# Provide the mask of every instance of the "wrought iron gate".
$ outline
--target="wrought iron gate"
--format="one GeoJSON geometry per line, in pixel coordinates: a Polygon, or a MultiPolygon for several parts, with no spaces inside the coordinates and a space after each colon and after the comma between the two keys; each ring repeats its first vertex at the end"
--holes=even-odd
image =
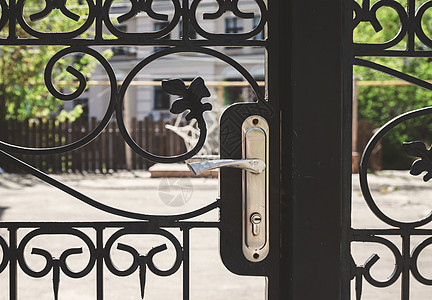
{"type": "MultiPolygon", "coordinates": [[[[95,286],[97,299],[104,299],[104,273],[108,272],[113,276],[124,277],[139,272],[141,293],[144,298],[147,270],[161,277],[170,276],[181,270],[183,277],[183,299],[190,299],[190,230],[197,228],[215,228],[221,232],[221,255],[225,265],[236,274],[266,276],[268,280],[268,294],[270,298],[277,298],[279,294],[278,272],[279,244],[279,169],[270,165],[279,166],[279,118],[277,100],[268,100],[252,75],[237,61],[217,49],[217,47],[270,47],[266,37],[260,34],[269,26],[269,9],[264,0],[250,1],[257,7],[257,13],[244,12],[238,1],[217,1],[217,12],[203,12],[200,6],[201,0],[170,0],[170,16],[153,11],[153,0],[126,1],[130,6],[130,11],[119,16],[116,22],[123,23],[139,13],[146,13],[150,19],[168,22],[165,26],[155,31],[138,30],[134,33],[123,32],[114,25],[112,10],[114,0],[94,0],[78,1],[79,5],[85,7],[87,14],[81,16],[70,10],[67,1],[47,0],[43,3],[33,3],[23,0],[0,1],[1,11],[0,28],[6,33],[0,44],[10,46],[66,46],[50,59],[43,72],[46,87],[53,96],[64,101],[76,100],[86,89],[86,77],[71,65],[66,70],[76,78],[78,85],[76,91],[58,90],[54,78],[57,63],[69,55],[88,55],[100,64],[109,79],[110,94],[107,109],[99,125],[91,132],[78,140],[49,148],[26,147],[0,141],[0,161],[11,163],[25,171],[88,205],[113,215],[124,217],[131,221],[92,222],[1,222],[0,226],[9,232],[8,236],[0,236],[1,259],[0,272],[9,272],[9,299],[17,299],[18,275],[20,270],[33,279],[52,276],[53,298],[61,298],[60,278],[64,276],[71,278],[83,278],[91,272],[96,272],[95,286]],[[257,135],[264,138],[263,158],[267,167],[262,178],[264,202],[258,205],[253,216],[243,216],[246,196],[242,196],[247,188],[241,184],[246,171],[227,169],[221,170],[221,197],[208,205],[190,212],[172,215],[157,215],[125,210],[105,204],[98,199],[94,199],[40,171],[18,158],[19,155],[55,155],[73,151],[90,143],[97,138],[111,120],[114,113],[122,136],[131,149],[148,160],[160,163],[178,163],[194,157],[204,145],[207,132],[204,112],[213,109],[209,103],[202,103],[202,98],[211,96],[202,77],[196,77],[188,87],[179,79],[167,79],[162,82],[163,89],[170,94],[180,96],[171,106],[171,113],[178,114],[188,111],[186,120],[196,119],[200,133],[198,143],[189,152],[173,157],[162,157],[148,152],[137,144],[128,132],[123,113],[125,94],[136,75],[148,65],[158,59],[182,53],[189,53],[211,57],[227,64],[239,73],[250,85],[256,95],[257,102],[234,105],[224,113],[221,125],[221,158],[233,159],[256,158],[244,155],[245,147],[241,142],[257,135]],[[83,242],[89,253],[88,262],[80,272],[70,269],[67,261],[71,256],[83,253],[83,248],[67,248],[58,258],[45,249],[31,248],[31,254],[44,259],[44,266],[38,271],[32,270],[29,266],[24,253],[32,239],[45,235],[54,236],[74,236],[83,242]],[[120,84],[112,66],[98,50],[98,46],[125,46],[157,46],[156,52],[139,61],[120,84]],[[152,258],[167,249],[167,244],[155,245],[146,255],[131,246],[118,241],[127,235],[153,235],[163,237],[175,250],[174,264],[168,269],[160,269],[152,258]],[[250,32],[238,33],[211,32],[200,25],[199,18],[215,20],[228,12],[241,19],[259,18],[250,32]],[[36,21],[47,17],[55,10],[60,10],[64,17],[76,21],[83,20],[80,25],[66,32],[42,32],[32,27],[36,21]],[[111,253],[114,248],[131,254],[132,264],[124,271],[115,266],[111,258],[111,253]],[[195,221],[191,219],[214,210],[220,210],[220,220],[216,222],[195,221]],[[179,39],[166,39],[167,35],[180,25],[182,34],[179,39]],[[29,15],[27,8],[32,5],[40,5],[39,11],[29,15]],[[242,128],[251,115],[249,127],[243,130],[252,130],[254,133],[242,132],[242,128]],[[180,239],[169,231],[174,228],[182,232],[180,239]],[[260,240],[258,245],[248,246],[257,236],[260,240]]],[[[247,151],[256,147],[253,143],[247,151]]]]}
{"type": "MultiPolygon", "coordinates": [[[[420,6],[413,0],[404,3],[392,0],[288,1],[254,0],[260,16],[253,29],[245,33],[210,32],[200,25],[199,16],[205,19],[216,19],[227,13],[243,19],[255,17],[242,9],[240,0],[217,0],[217,12],[200,11],[201,0],[171,0],[171,16],[165,28],[151,32],[124,33],[114,26],[110,12],[114,0],[90,0],[82,1],[88,12],[82,25],[68,33],[41,33],[27,24],[26,18],[41,19],[57,8],[68,18],[75,19],[79,17],[68,10],[66,1],[47,0],[38,14],[23,16],[27,4],[26,0],[0,1],[1,11],[0,26],[8,35],[0,40],[1,45],[58,45],[67,47],[55,54],[45,68],[45,85],[55,97],[64,100],[74,99],[85,90],[86,78],[72,67],[67,69],[79,82],[79,89],[69,94],[59,92],[54,86],[52,73],[57,62],[67,55],[77,53],[89,54],[102,65],[110,81],[110,100],[103,120],[92,133],[73,143],[49,149],[32,149],[0,142],[0,160],[12,162],[24,170],[80,200],[105,212],[132,219],[126,222],[75,223],[0,223],[0,227],[8,230],[10,235],[0,237],[1,257],[0,272],[9,272],[10,299],[17,299],[18,269],[34,278],[52,275],[54,293],[57,297],[60,276],[80,278],[95,269],[97,273],[96,286],[98,299],[104,299],[104,268],[116,276],[126,276],[139,272],[143,294],[147,269],[159,276],[169,276],[179,271],[183,272],[183,299],[189,299],[190,261],[190,231],[195,228],[216,228],[220,231],[221,257],[227,268],[236,274],[267,276],[269,299],[350,299],[352,281],[355,296],[360,300],[364,281],[379,288],[401,283],[401,299],[409,299],[410,280],[414,278],[422,284],[431,285],[431,281],[420,273],[417,265],[419,254],[432,243],[429,237],[413,248],[410,242],[413,236],[430,236],[431,230],[419,228],[430,223],[432,216],[413,222],[402,222],[388,217],[379,209],[369,191],[367,165],[370,154],[379,139],[397,124],[430,112],[430,107],[410,112],[388,122],[372,139],[362,158],[360,178],[365,200],[376,216],[392,228],[388,229],[351,229],[351,118],[352,66],[357,65],[380,71],[428,89],[432,86],[426,81],[372,62],[369,58],[376,56],[401,57],[430,57],[431,39],[423,29],[422,21],[432,2],[427,0],[420,6]],[[132,150],[147,159],[163,163],[179,162],[193,157],[204,144],[207,129],[203,113],[212,107],[200,101],[209,95],[204,82],[199,77],[188,87],[178,80],[164,82],[165,91],[181,97],[170,107],[173,113],[189,112],[188,118],[198,121],[200,133],[198,144],[190,152],[174,157],[159,157],[146,152],[131,138],[125,125],[122,110],[125,94],[137,74],[153,61],[179,53],[195,53],[211,57],[231,65],[250,85],[258,99],[255,103],[237,104],[226,110],[221,121],[221,159],[245,159],[249,129],[268,145],[267,178],[263,179],[269,199],[262,203],[267,210],[244,217],[246,172],[236,169],[221,169],[221,197],[205,207],[179,215],[153,215],[123,210],[109,206],[88,197],[17,159],[16,154],[37,155],[62,153],[76,149],[93,141],[107,124],[115,111],[122,136],[132,150]],[[39,272],[31,271],[23,255],[23,250],[33,237],[47,235],[74,235],[86,244],[91,255],[87,265],[80,273],[69,270],[66,260],[71,256],[80,254],[82,249],[69,249],[55,259],[44,249],[32,249],[33,254],[45,258],[45,267],[39,272]],[[95,46],[158,46],[157,51],[136,64],[120,86],[113,68],[95,48],[95,46]],[[383,8],[393,9],[399,17],[401,26],[394,39],[382,44],[352,43],[352,30],[361,22],[370,22],[377,31],[383,27],[376,15],[383,8]],[[395,271],[388,280],[375,280],[370,271],[379,258],[374,256],[365,262],[355,262],[351,256],[351,245],[357,242],[378,243],[388,248],[395,257],[395,271]],[[262,92],[253,76],[237,61],[213,47],[265,47],[267,54],[266,93],[262,92]],[[120,237],[133,234],[163,236],[176,250],[173,266],[167,270],[158,269],[152,258],[165,250],[165,245],[158,245],[145,255],[130,246],[117,242],[120,237]],[[113,246],[133,256],[133,264],[126,270],[117,270],[109,257],[113,246]],[[220,220],[216,222],[197,222],[190,219],[213,210],[220,210],[220,220]],[[251,232],[254,237],[265,233],[264,241],[250,252],[245,245],[251,232]],[[182,37],[178,39],[165,38],[177,25],[182,27],[182,37]],[[178,239],[169,232],[173,227],[182,231],[182,238],[178,239]],[[401,237],[401,247],[390,241],[390,237],[401,237]],[[25,37],[17,37],[17,27],[25,32],[25,37]],[[80,38],[84,32],[91,32],[91,38],[80,38]],[[104,37],[104,28],[115,37],[104,37]],[[115,233],[107,236],[108,229],[114,229],[115,233]],[[89,230],[94,231],[92,236],[85,234],[89,230]],[[258,35],[264,30],[267,36],[258,35]]],[[[126,20],[139,13],[145,13],[152,19],[166,21],[166,16],[152,10],[153,0],[131,0],[131,11],[118,17],[118,21],[126,20]]],[[[421,143],[407,140],[407,154],[421,157],[411,171],[417,173],[430,170],[429,153],[421,143]]]]}
{"type": "MultiPolygon", "coordinates": [[[[383,210],[382,206],[376,198],[376,193],[371,192],[371,187],[369,181],[368,166],[372,153],[382,138],[398,125],[405,124],[413,119],[428,115],[431,109],[427,107],[413,110],[391,119],[378,130],[369,142],[361,158],[359,179],[363,196],[366,203],[375,216],[385,224],[384,228],[350,229],[350,240],[353,244],[361,242],[370,245],[380,245],[387,249],[394,257],[394,270],[387,279],[377,279],[373,271],[374,265],[381,259],[377,254],[373,254],[365,261],[360,262],[353,259],[351,263],[351,277],[354,281],[355,299],[362,299],[363,286],[367,284],[377,288],[384,288],[396,285],[400,287],[400,299],[412,299],[412,283],[416,281],[423,285],[430,285],[431,281],[424,273],[425,267],[421,268],[419,257],[430,244],[432,240],[428,237],[431,233],[427,226],[432,221],[430,213],[423,218],[411,221],[402,220],[392,217],[388,211],[383,210]]],[[[411,75],[374,61],[374,57],[387,57],[397,59],[418,59],[430,57],[431,38],[425,27],[425,18],[432,4],[430,1],[409,1],[352,1],[352,9],[354,14],[353,23],[353,30],[363,22],[369,22],[376,32],[389,29],[379,17],[380,12],[384,9],[391,9],[397,16],[397,23],[401,27],[391,40],[375,43],[370,40],[363,42],[354,42],[352,50],[352,64],[385,73],[405,82],[430,90],[431,86],[426,78],[417,78],[415,69],[411,75]]],[[[419,158],[412,166],[410,171],[411,175],[418,175],[425,171],[424,181],[429,181],[430,167],[427,148],[422,141],[407,140],[402,146],[407,155],[419,158]]],[[[428,297],[424,295],[419,297],[428,297]]]]}

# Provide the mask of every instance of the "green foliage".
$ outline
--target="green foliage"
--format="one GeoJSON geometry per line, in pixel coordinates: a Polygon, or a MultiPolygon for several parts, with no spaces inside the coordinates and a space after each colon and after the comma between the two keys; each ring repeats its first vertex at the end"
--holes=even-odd
{"type": "MultiPolygon", "coordinates": [[[[62,110],[63,102],[50,94],[44,83],[44,70],[49,60],[64,47],[56,46],[3,46],[0,52],[0,117],[8,119],[45,118],[54,116],[63,119],[75,120],[82,112],[82,107],[76,106],[74,110],[69,112],[62,110]]],[[[82,17],[77,21],[68,18],[58,9],[54,9],[47,17],[37,21],[31,21],[29,15],[42,11],[45,6],[45,0],[28,0],[25,5],[23,14],[30,27],[40,32],[50,33],[61,32],[69,32],[78,28],[84,23],[88,10],[87,5],[80,5],[78,0],[67,0],[67,9],[82,17]]],[[[57,90],[67,94],[75,91],[78,86],[77,78],[65,70],[70,64],[88,78],[96,66],[96,60],[87,55],[78,55],[69,55],[58,61],[54,68],[52,76],[54,85],[57,90]]],[[[21,38],[29,38],[26,32],[17,25],[17,36],[21,38]]],[[[7,25],[0,34],[3,37],[7,36],[7,25]]],[[[80,37],[84,38],[90,33],[86,33],[80,37]]]]}
{"type": "MultiPolygon", "coordinates": [[[[432,92],[415,86],[359,86],[358,93],[359,119],[371,120],[375,127],[379,128],[392,119],[403,113],[427,106],[432,106],[432,92]]],[[[432,124],[425,118],[420,118],[398,126],[382,138],[383,161],[384,168],[399,169],[408,169],[413,159],[402,150],[402,143],[408,141],[421,140],[427,143],[431,143],[432,124]]],[[[360,43],[382,43],[390,40],[398,34],[400,22],[397,12],[390,8],[382,8],[378,10],[377,16],[383,28],[380,32],[376,33],[369,22],[362,22],[354,31],[354,41],[360,43]]],[[[422,58],[366,57],[366,59],[425,80],[432,80],[432,67],[430,58],[422,58]]],[[[354,75],[361,81],[381,81],[396,80],[393,77],[364,67],[354,66],[354,75]]],[[[432,13],[426,13],[423,19],[423,27],[426,32],[432,32],[432,13]]],[[[405,49],[406,38],[391,49],[398,50],[405,49]]],[[[416,48],[423,49],[424,45],[417,41],[416,48]]],[[[401,5],[407,5],[402,0],[401,5]]]]}

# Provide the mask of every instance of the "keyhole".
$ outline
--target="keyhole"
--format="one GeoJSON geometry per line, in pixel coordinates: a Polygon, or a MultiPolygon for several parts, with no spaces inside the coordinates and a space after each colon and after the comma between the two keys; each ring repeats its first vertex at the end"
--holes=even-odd
{"type": "Polygon", "coordinates": [[[259,223],[260,224],[262,220],[262,219],[261,215],[258,213],[253,213],[250,218],[252,225],[252,232],[255,236],[259,235],[260,231],[259,223]]]}

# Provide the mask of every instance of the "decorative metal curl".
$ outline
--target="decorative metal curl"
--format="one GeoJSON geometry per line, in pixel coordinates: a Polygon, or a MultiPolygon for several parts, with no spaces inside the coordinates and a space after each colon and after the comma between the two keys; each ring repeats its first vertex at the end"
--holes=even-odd
{"type": "Polygon", "coordinates": [[[242,12],[238,6],[239,0],[216,0],[219,5],[217,13],[204,13],[204,19],[220,18],[226,11],[231,11],[238,17],[246,19],[259,15],[260,19],[258,23],[250,32],[229,34],[223,33],[209,33],[199,25],[196,18],[197,8],[201,0],[194,0],[189,8],[188,1],[171,0],[173,8],[171,13],[164,14],[155,12],[152,8],[153,0],[129,0],[132,6],[129,12],[116,18],[120,24],[130,19],[140,12],[146,12],[148,16],[154,20],[165,21],[169,22],[167,26],[157,31],[128,33],[120,31],[113,23],[110,13],[111,8],[115,0],[106,0],[102,1],[86,0],[88,11],[82,25],[77,24],[78,28],[73,28],[65,32],[41,32],[31,26],[26,20],[35,21],[46,17],[55,9],[59,9],[66,17],[77,21],[83,17],[68,9],[65,0],[45,0],[45,7],[40,11],[29,16],[24,16],[24,10],[27,0],[18,0],[11,11],[5,0],[0,0],[2,11],[2,16],[0,20],[0,29],[10,20],[10,27],[8,39],[0,39],[0,43],[11,45],[15,44],[19,45],[26,44],[31,40],[29,44],[58,45],[105,45],[109,46],[129,44],[140,45],[159,45],[163,44],[174,45],[189,45],[191,41],[184,33],[181,40],[160,40],[175,29],[183,17],[183,29],[188,28],[191,23],[197,33],[207,40],[193,38],[192,43],[196,45],[230,46],[224,42],[231,39],[231,44],[246,44],[252,46],[265,46],[265,41],[250,40],[264,30],[267,19],[268,11],[264,0],[255,0],[260,13],[242,12]],[[19,25],[31,38],[17,38],[15,23],[19,25]],[[103,25],[119,39],[103,38],[103,25]],[[79,37],[86,32],[95,35],[93,39],[79,37]],[[95,30],[91,30],[93,24],[95,30]]]}
{"type": "MultiPolygon", "coordinates": [[[[365,50],[386,50],[400,43],[408,35],[406,50],[417,52],[422,52],[415,49],[415,36],[427,47],[432,48],[432,38],[427,35],[423,28],[422,21],[426,11],[432,7],[432,1],[426,1],[420,5],[416,12],[414,12],[415,2],[414,0],[409,0],[407,9],[398,2],[393,0],[383,0],[375,2],[371,7],[370,0],[363,0],[361,5],[354,0],[351,2],[354,14],[353,23],[353,28],[355,28],[362,22],[369,22],[376,32],[383,30],[383,26],[380,22],[377,16],[378,10],[386,7],[394,10],[398,15],[400,23],[400,27],[399,31],[391,40],[381,43],[354,43],[355,48],[360,51],[356,54],[363,55],[365,50]]],[[[395,55],[398,56],[407,56],[406,54],[402,53],[395,55]]]]}
{"type": "Polygon", "coordinates": [[[367,177],[368,177],[367,169],[370,157],[373,150],[381,138],[396,126],[406,121],[414,118],[432,113],[432,106],[420,109],[411,111],[394,118],[388,122],[377,131],[369,141],[362,155],[360,163],[360,170],[359,174],[360,180],[360,184],[364,199],[373,213],[384,222],[392,226],[403,228],[413,228],[422,226],[432,221],[432,211],[424,218],[420,220],[411,222],[400,222],[389,217],[380,210],[373,198],[370,191],[367,177]]]}
{"type": "Polygon", "coordinates": [[[54,66],[60,59],[69,54],[80,53],[84,53],[92,56],[103,66],[109,78],[111,91],[110,100],[104,116],[96,128],[92,131],[82,138],[69,144],[50,148],[32,148],[15,145],[0,141],[0,150],[31,155],[51,155],[63,153],[77,149],[91,142],[100,134],[110,121],[115,108],[117,93],[117,83],[114,71],[108,61],[97,51],[86,47],[70,47],[62,50],[55,54],[49,61],[45,70],[45,82],[48,89],[56,98],[66,101],[75,99],[80,96],[85,89],[86,83],[84,75],[72,67],[68,67],[67,70],[72,74],[77,77],[80,82],[77,90],[71,94],[63,94],[56,90],[52,82],[52,73],[54,66]]]}
{"type": "Polygon", "coordinates": [[[120,23],[127,22],[125,21],[129,20],[141,12],[145,12],[152,18],[156,20],[167,21],[168,21],[168,16],[169,15],[156,13],[152,8],[153,0],[130,0],[132,6],[130,11],[129,12],[118,17],[117,20],[120,23]]]}
{"type": "Polygon", "coordinates": [[[376,32],[380,32],[383,28],[377,17],[377,11],[383,7],[387,7],[392,9],[396,11],[399,17],[401,24],[399,32],[390,40],[386,42],[382,43],[376,43],[372,44],[364,43],[356,43],[357,45],[365,47],[372,47],[375,49],[386,49],[396,45],[403,40],[407,33],[408,29],[409,20],[408,15],[405,9],[399,2],[392,0],[381,0],[370,6],[370,0],[363,0],[362,7],[354,1],[354,6],[353,8],[355,15],[353,22],[354,29],[361,22],[370,22],[376,32]]]}
{"type": "Polygon", "coordinates": [[[133,150],[138,154],[146,158],[155,162],[162,162],[166,163],[179,162],[189,158],[198,153],[205,141],[207,129],[203,118],[200,117],[200,137],[198,142],[192,150],[182,155],[170,157],[164,157],[156,156],[145,151],[135,143],[127,131],[123,119],[122,103],[127,89],[131,82],[138,72],[151,62],[163,56],[184,52],[194,52],[209,55],[217,58],[227,63],[237,70],[248,81],[255,92],[259,102],[268,107],[268,102],[264,100],[262,92],[257,83],[247,70],[233,59],[223,54],[212,49],[182,47],[165,49],[154,54],[148,57],[141,62],[129,73],[121,87],[120,91],[117,95],[117,86],[114,73],[109,64],[98,52],[89,48],[72,47],[63,50],[56,54],[50,62],[50,66],[46,69],[52,69],[56,61],[67,54],[75,52],[83,52],[92,55],[102,63],[108,73],[111,83],[111,100],[106,114],[101,122],[96,129],[83,138],[71,144],[54,148],[47,148],[39,149],[22,147],[5,143],[0,141],[0,155],[5,161],[9,161],[28,173],[33,175],[67,193],[79,200],[100,210],[113,214],[133,219],[146,220],[183,220],[195,217],[218,207],[218,201],[213,202],[203,207],[190,212],[172,215],[156,215],[133,212],[106,205],[83,194],[14,157],[6,152],[13,152],[27,154],[55,154],[73,150],[90,142],[99,134],[110,120],[112,113],[112,106],[115,105],[115,99],[119,98],[117,105],[117,122],[121,133],[124,139],[133,150]]]}
{"type": "Polygon", "coordinates": [[[225,12],[230,11],[236,16],[243,19],[252,18],[254,17],[254,13],[245,13],[239,10],[238,4],[239,0],[217,0],[218,6],[219,4],[218,10],[214,13],[204,13],[203,18],[205,19],[209,19],[213,20],[214,19],[220,18],[225,12]]]}
{"type": "Polygon", "coordinates": [[[9,258],[9,248],[5,240],[0,236],[0,247],[2,254],[2,260],[0,263],[0,273],[2,273],[4,271],[8,264],[9,258]]]}
{"type": "Polygon", "coordinates": [[[53,178],[7,153],[0,150],[0,158],[14,164],[24,171],[38,178],[62,191],[87,204],[107,213],[133,219],[142,220],[146,220],[171,221],[176,221],[189,219],[201,215],[219,207],[219,199],[205,206],[190,212],[172,215],[156,215],[133,212],[124,210],[104,204],[89,197],[53,178]]]}
{"type": "MultiPolygon", "coordinates": [[[[96,16],[96,12],[97,10],[93,0],[85,0],[88,5],[88,12],[86,21],[78,28],[74,30],[67,32],[41,32],[36,30],[29,26],[24,17],[24,7],[26,3],[26,0],[18,0],[17,4],[17,8],[19,12],[17,19],[18,22],[24,30],[24,31],[30,35],[41,39],[46,38],[57,38],[70,39],[75,38],[79,36],[88,30],[92,25],[96,16]]],[[[78,21],[80,17],[66,8],[66,0],[46,0],[46,6],[41,12],[31,15],[30,18],[31,21],[36,21],[49,15],[53,9],[60,9],[65,16],[74,20],[78,21]]]]}
{"type": "MultiPolygon", "coordinates": [[[[174,8],[174,13],[172,19],[167,26],[160,30],[156,32],[125,33],[116,28],[112,22],[110,16],[110,9],[112,4],[115,0],[106,0],[103,7],[103,16],[104,22],[109,31],[116,36],[122,38],[130,39],[143,38],[161,38],[165,36],[171,32],[176,26],[179,22],[181,15],[181,8],[178,0],[171,0],[173,4],[174,8]]],[[[121,16],[117,19],[119,23],[125,22],[127,20],[131,18],[141,11],[145,11],[152,19],[159,20],[169,20],[165,15],[155,13],[151,8],[152,0],[130,0],[132,4],[131,10],[126,14],[121,16]]]]}
{"type": "MultiPolygon", "coordinates": [[[[187,52],[198,53],[212,56],[228,64],[235,69],[247,80],[257,96],[258,102],[272,111],[256,81],[250,73],[241,65],[233,59],[226,55],[212,49],[197,47],[178,47],[170,48],[157,52],[141,61],[127,76],[118,93],[117,90],[117,83],[114,72],[109,64],[102,55],[90,48],[82,47],[71,47],[62,50],[51,59],[47,67],[46,75],[47,85],[52,92],[65,100],[70,100],[70,95],[62,94],[54,89],[51,80],[51,74],[56,61],[69,54],[79,52],[92,55],[103,65],[109,77],[111,86],[111,99],[106,114],[96,129],[80,140],[67,145],[51,148],[30,148],[13,145],[0,141],[0,157],[4,160],[12,163],[26,172],[33,175],[79,200],[100,210],[108,213],[133,219],[146,220],[163,220],[169,222],[193,218],[216,208],[220,205],[217,200],[203,207],[190,212],[172,215],[155,215],[128,211],[106,205],[85,195],[40,171],[11,155],[7,152],[35,155],[52,155],[74,150],[94,140],[109,122],[115,105],[117,112],[117,122],[124,139],[135,152],[147,159],[157,162],[170,163],[183,161],[198,153],[205,141],[207,130],[204,120],[193,108],[191,116],[198,116],[200,123],[200,139],[192,150],[179,156],[167,157],[156,156],[145,151],[133,141],[124,124],[122,107],[126,91],[135,76],[146,66],[153,61],[161,57],[177,53],[187,52]]],[[[81,75],[81,82],[78,90],[82,90],[84,79],[81,75]]],[[[204,111],[208,106],[200,107],[200,103],[198,107],[200,111],[204,111]]],[[[69,72],[75,72],[72,68],[69,72]]],[[[72,94],[78,95],[78,91],[72,94]]]]}
{"type": "Polygon", "coordinates": [[[430,91],[432,91],[432,84],[427,81],[418,78],[402,72],[396,70],[374,62],[362,59],[356,58],[354,58],[354,64],[360,66],[366,67],[383,73],[408,82],[430,91]]]}
{"type": "MultiPolygon", "coordinates": [[[[369,160],[373,150],[381,138],[396,126],[411,119],[432,113],[432,107],[427,107],[405,113],[394,118],[382,126],[373,136],[369,141],[361,157],[359,169],[360,184],[364,198],[369,207],[376,216],[389,225],[402,228],[409,227],[420,227],[432,221],[432,211],[424,218],[420,220],[412,222],[400,222],[389,217],[382,212],[374,201],[369,188],[367,177],[368,176],[367,171],[369,160]]],[[[432,91],[432,85],[428,82],[412,76],[387,67],[376,63],[361,59],[355,58],[354,60],[354,64],[376,70],[395,77],[402,80],[409,82],[425,89],[432,91]]]]}
{"type": "Polygon", "coordinates": [[[432,237],[430,237],[425,240],[416,246],[413,251],[411,257],[411,267],[412,275],[421,283],[427,285],[432,285],[432,279],[428,279],[423,276],[420,272],[418,268],[418,260],[419,256],[424,249],[428,246],[432,244],[432,237]]]}
{"type": "Polygon", "coordinates": [[[9,8],[9,7],[6,1],[4,0],[0,0],[1,13],[0,22],[0,30],[2,30],[7,23],[8,22],[9,8]]]}
{"type": "Polygon", "coordinates": [[[424,15],[426,11],[432,7],[432,1],[427,1],[421,5],[417,11],[414,23],[417,37],[419,38],[421,42],[429,47],[432,47],[432,39],[426,35],[426,34],[423,29],[422,22],[421,22],[424,15]]]}
{"type": "Polygon", "coordinates": [[[371,269],[380,258],[377,254],[373,254],[367,259],[363,265],[359,266],[356,265],[353,258],[351,256],[352,264],[352,279],[356,278],[355,279],[356,285],[356,299],[360,300],[362,292],[362,287],[363,277],[370,284],[376,287],[384,288],[390,286],[396,282],[400,276],[402,272],[403,260],[402,256],[398,248],[393,243],[386,239],[381,237],[375,236],[365,236],[367,237],[356,238],[352,241],[358,242],[377,243],[386,246],[392,253],[395,259],[395,266],[393,271],[391,275],[384,281],[380,281],[375,279],[371,274],[371,269]]]}
{"type": "Polygon", "coordinates": [[[180,267],[182,262],[183,252],[181,245],[175,236],[167,231],[162,229],[153,229],[149,228],[141,229],[129,229],[125,228],[118,231],[112,235],[106,244],[104,257],[107,268],[115,275],[124,277],[132,274],[139,268],[139,277],[141,298],[144,298],[146,279],[146,270],[147,266],[155,275],[166,277],[176,273],[180,267]],[[145,255],[141,255],[136,249],[131,246],[121,243],[117,243],[117,249],[130,253],[133,258],[132,264],[126,270],[121,270],[116,267],[112,261],[110,253],[111,253],[111,249],[116,240],[123,236],[133,234],[142,234],[163,236],[169,240],[173,245],[175,249],[176,257],[172,266],[167,270],[161,270],[154,264],[153,259],[155,255],[164,251],[167,249],[166,243],[153,248],[145,255]]]}
{"type": "Polygon", "coordinates": [[[18,248],[18,261],[21,268],[27,275],[36,278],[41,278],[47,275],[52,269],[53,273],[53,290],[55,299],[58,300],[58,295],[60,279],[60,270],[67,276],[71,278],[81,278],[89,274],[93,268],[96,260],[95,253],[95,246],[89,237],[82,232],[78,230],[70,228],[68,229],[54,229],[37,229],[27,234],[22,240],[18,248]],[[25,258],[24,250],[31,239],[37,236],[41,236],[42,235],[70,235],[80,238],[86,245],[90,253],[88,263],[82,271],[75,272],[69,268],[66,261],[69,256],[83,253],[82,248],[73,248],[65,250],[60,256],[60,258],[55,258],[46,250],[38,248],[33,248],[30,254],[38,255],[44,257],[46,261],[45,267],[39,271],[32,270],[28,265],[25,258]]]}
{"type": "MultiPolygon", "coordinates": [[[[161,163],[177,163],[189,159],[198,153],[204,145],[206,138],[207,130],[204,118],[198,116],[199,112],[209,108],[209,106],[202,107],[197,104],[198,110],[192,114],[191,117],[197,116],[198,125],[200,129],[200,135],[196,145],[188,152],[180,155],[167,157],[151,154],[138,145],[131,137],[126,128],[123,117],[123,103],[126,92],[129,86],[137,74],[149,64],[159,58],[173,54],[189,52],[194,53],[200,53],[215,57],[227,63],[238,71],[250,84],[257,96],[259,102],[271,109],[268,104],[264,99],[264,96],[257,83],[250,73],[240,64],[228,56],[212,49],[207,48],[177,47],[172,47],[156,52],[144,59],[134,67],[125,79],[120,89],[120,94],[116,109],[117,123],[120,131],[127,144],[139,155],[154,162],[161,163]]],[[[173,106],[175,112],[178,107],[176,104],[177,108],[173,106]]]]}
{"type": "Polygon", "coordinates": [[[74,100],[81,96],[84,92],[86,87],[86,79],[84,75],[76,69],[69,65],[66,69],[69,73],[75,76],[79,80],[79,85],[76,91],[70,94],[65,94],[58,91],[54,86],[52,82],[52,74],[53,68],[56,62],[55,60],[51,59],[48,63],[45,72],[45,78],[44,76],[46,86],[52,95],[58,99],[65,101],[69,101],[74,100]]]}
{"type": "MultiPolygon", "coordinates": [[[[196,15],[198,11],[198,6],[202,0],[194,0],[191,5],[190,10],[190,20],[192,25],[197,33],[202,36],[206,38],[211,40],[220,39],[227,40],[227,39],[231,40],[235,39],[244,40],[252,38],[260,33],[264,28],[264,26],[267,21],[267,13],[268,13],[266,5],[263,0],[255,0],[255,1],[259,8],[260,12],[260,20],[256,27],[249,32],[243,33],[211,33],[203,29],[198,23],[196,15]]],[[[218,0],[219,8],[217,12],[209,14],[204,14],[204,19],[214,19],[218,18],[224,14],[228,10],[233,12],[237,16],[241,18],[250,18],[254,16],[253,14],[246,14],[241,12],[238,7],[238,0],[218,0]]]]}
{"type": "Polygon", "coordinates": [[[37,13],[30,15],[30,19],[31,21],[35,21],[40,20],[48,16],[54,9],[58,9],[67,17],[77,22],[80,18],[80,16],[74,13],[67,8],[66,5],[67,0],[45,0],[46,5],[44,9],[41,11],[37,13]]]}

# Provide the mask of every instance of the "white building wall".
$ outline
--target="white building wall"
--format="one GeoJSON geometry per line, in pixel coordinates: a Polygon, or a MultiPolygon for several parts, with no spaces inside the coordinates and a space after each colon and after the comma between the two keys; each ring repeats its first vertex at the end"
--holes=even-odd
{"type": "MultiPolygon", "coordinates": [[[[182,53],[161,58],[141,70],[134,80],[136,82],[175,78],[185,78],[190,79],[200,76],[206,81],[218,81],[235,78],[241,80],[241,75],[233,68],[227,64],[213,57],[198,55],[191,53],[182,53]]],[[[126,106],[128,110],[126,114],[129,118],[136,118],[141,119],[150,114],[157,118],[162,115],[167,115],[168,111],[154,111],[154,88],[150,86],[130,86],[126,97],[128,102],[126,106]]],[[[254,49],[237,47],[232,49],[221,47],[215,47],[219,51],[225,53],[239,62],[254,75],[258,76],[261,80],[264,76],[264,49],[258,48],[254,49]]],[[[140,61],[155,51],[152,46],[136,47],[136,55],[122,56],[112,56],[110,61],[120,82],[140,61]]],[[[89,113],[90,117],[102,118],[106,110],[110,92],[109,86],[92,86],[85,95],[89,100],[89,113]]],[[[206,2],[199,6],[197,14],[198,22],[205,31],[216,33],[224,33],[225,29],[224,17],[216,20],[202,20],[203,12],[215,12],[217,8],[216,1],[206,2]]],[[[152,32],[155,20],[147,17],[146,13],[140,13],[136,17],[125,23],[128,27],[128,32],[152,32]]],[[[156,1],[154,5],[155,12],[169,14],[172,19],[172,9],[163,7],[171,1],[156,1]]],[[[213,105],[218,103],[216,87],[207,86],[211,92],[211,97],[203,101],[210,101],[213,105]]],[[[98,67],[90,80],[99,80],[104,77],[105,71],[98,67]]],[[[244,31],[252,31],[253,19],[242,20],[244,31]]],[[[252,0],[250,4],[243,7],[244,11],[259,10],[252,0]]],[[[179,25],[171,33],[170,39],[179,39],[179,25]]],[[[171,96],[171,102],[177,97],[171,96]]],[[[231,13],[224,14],[229,17],[231,13]]],[[[123,14],[118,11],[118,15],[123,14]]]]}

